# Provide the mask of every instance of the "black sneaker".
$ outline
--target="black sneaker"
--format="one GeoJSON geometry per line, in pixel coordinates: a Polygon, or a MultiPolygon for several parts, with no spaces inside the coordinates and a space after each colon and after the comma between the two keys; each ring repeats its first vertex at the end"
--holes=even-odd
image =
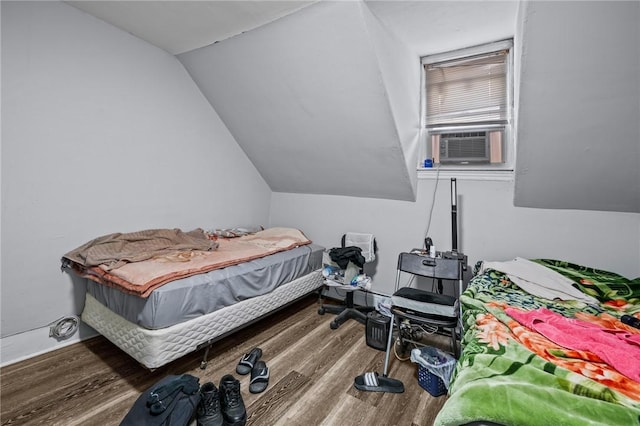
{"type": "Polygon", "coordinates": [[[220,395],[218,390],[212,382],[207,382],[200,388],[201,399],[197,409],[197,426],[223,426],[223,417],[220,404],[220,395]]]}
{"type": "Polygon", "coordinates": [[[231,375],[229,374],[222,377],[219,388],[221,395],[220,399],[225,426],[244,426],[247,419],[246,409],[240,391],[240,382],[231,375]]]}

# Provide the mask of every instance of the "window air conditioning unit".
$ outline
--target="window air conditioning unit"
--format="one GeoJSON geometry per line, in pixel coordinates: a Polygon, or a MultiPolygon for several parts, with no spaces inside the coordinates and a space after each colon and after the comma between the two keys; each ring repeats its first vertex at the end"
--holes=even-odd
{"type": "Polygon", "coordinates": [[[467,164],[471,165],[494,164],[499,164],[504,162],[504,156],[503,137],[504,129],[492,130],[486,130],[464,131],[459,131],[444,133],[431,133],[431,148],[430,152],[434,164],[467,164]]]}
{"type": "Polygon", "coordinates": [[[451,163],[487,163],[491,162],[490,147],[490,132],[486,131],[472,131],[467,132],[443,133],[439,135],[439,140],[438,155],[440,163],[444,164],[451,163]]]}

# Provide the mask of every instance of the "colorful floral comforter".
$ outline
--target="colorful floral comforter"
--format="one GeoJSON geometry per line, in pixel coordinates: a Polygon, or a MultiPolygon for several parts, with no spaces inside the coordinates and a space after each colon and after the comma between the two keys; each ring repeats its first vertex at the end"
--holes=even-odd
{"type": "Polygon", "coordinates": [[[555,260],[534,260],[573,280],[575,287],[597,299],[601,303],[588,305],[582,302],[550,300],[537,297],[523,291],[503,273],[490,269],[472,279],[462,296],[464,332],[462,341],[463,349],[450,385],[448,399],[435,421],[436,426],[459,425],[475,421],[488,421],[504,425],[640,425],[640,384],[628,370],[640,369],[640,330],[620,322],[622,315],[640,316],[640,278],[631,280],[613,273],[555,260]],[[620,339],[613,342],[615,350],[602,351],[598,345],[584,342],[572,335],[569,344],[556,331],[548,333],[536,331],[539,327],[521,319],[533,313],[559,314],[571,320],[565,322],[582,326],[596,334],[601,333],[620,339]],[[522,325],[514,317],[530,325],[522,325]]]}

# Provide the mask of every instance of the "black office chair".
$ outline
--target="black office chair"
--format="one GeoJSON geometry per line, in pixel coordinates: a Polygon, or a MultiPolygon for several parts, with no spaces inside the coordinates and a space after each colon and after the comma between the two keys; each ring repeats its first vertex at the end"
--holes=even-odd
{"type": "MultiPolygon", "coordinates": [[[[345,302],[343,305],[330,305],[322,303],[322,289],[320,293],[320,302],[321,306],[318,310],[318,314],[323,315],[327,312],[337,314],[336,318],[330,323],[331,329],[336,329],[342,324],[350,319],[354,319],[365,325],[367,317],[366,313],[376,309],[372,306],[356,306],[354,303],[354,292],[362,289],[357,286],[352,286],[347,282],[341,283],[345,285],[337,285],[331,281],[325,280],[325,288],[331,287],[335,287],[346,291],[345,302]]],[[[343,235],[341,243],[341,248],[346,249],[353,247],[358,248],[362,258],[362,265],[356,265],[356,270],[351,262],[346,267],[346,272],[345,276],[346,280],[350,281],[353,274],[364,274],[364,264],[372,262],[376,259],[377,245],[374,235],[370,234],[354,233],[350,232],[343,235]]],[[[335,264],[332,261],[327,263],[335,264]]]]}

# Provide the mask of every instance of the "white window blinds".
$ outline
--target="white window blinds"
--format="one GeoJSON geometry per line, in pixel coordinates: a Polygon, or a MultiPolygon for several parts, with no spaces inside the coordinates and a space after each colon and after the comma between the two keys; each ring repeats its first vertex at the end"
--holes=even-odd
{"type": "Polygon", "coordinates": [[[428,129],[435,129],[447,126],[474,125],[506,125],[509,119],[508,96],[508,49],[503,49],[498,51],[461,58],[431,63],[425,61],[424,66],[426,89],[426,111],[425,124],[428,129]]]}

